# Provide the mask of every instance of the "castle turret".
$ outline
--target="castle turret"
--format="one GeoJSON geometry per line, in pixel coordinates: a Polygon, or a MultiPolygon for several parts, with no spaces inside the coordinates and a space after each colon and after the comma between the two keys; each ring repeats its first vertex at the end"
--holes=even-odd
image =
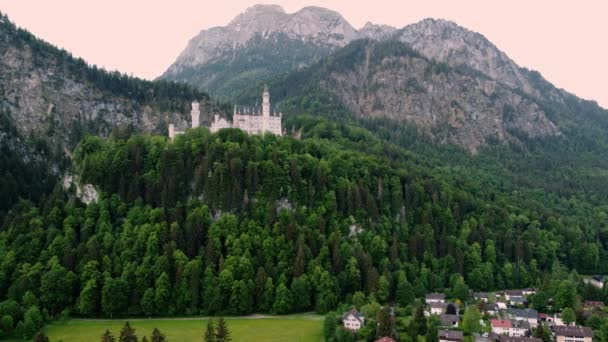
{"type": "Polygon", "coordinates": [[[168,133],[170,139],[173,140],[175,136],[175,128],[174,124],[169,124],[168,133]]]}
{"type": "Polygon", "coordinates": [[[191,117],[192,128],[196,128],[199,127],[200,123],[200,117],[199,102],[196,100],[192,102],[191,117]]]}
{"type": "Polygon", "coordinates": [[[262,102],[263,113],[262,113],[264,117],[269,117],[270,115],[270,96],[269,91],[267,86],[264,87],[263,98],[263,104],[262,102]]]}

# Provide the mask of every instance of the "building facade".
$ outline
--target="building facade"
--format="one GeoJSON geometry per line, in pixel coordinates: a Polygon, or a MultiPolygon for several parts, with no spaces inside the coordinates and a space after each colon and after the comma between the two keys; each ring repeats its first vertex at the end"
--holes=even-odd
{"type": "MultiPolygon", "coordinates": [[[[192,128],[196,128],[200,126],[200,106],[199,102],[195,100],[191,104],[191,126],[192,128]]],[[[172,140],[174,139],[176,135],[183,134],[185,130],[177,130],[174,124],[170,123],[168,129],[168,134],[170,139],[172,140]]]]}
{"type": "Polygon", "coordinates": [[[271,106],[270,99],[270,94],[266,86],[262,95],[262,106],[246,107],[235,105],[233,115],[232,124],[218,115],[215,116],[210,128],[211,132],[216,132],[223,128],[238,128],[250,134],[255,134],[272,133],[278,136],[282,136],[281,120],[283,115],[277,109],[271,106]]]}
{"type": "Polygon", "coordinates": [[[352,310],[344,314],[342,318],[343,326],[347,329],[353,331],[358,331],[364,324],[364,317],[361,313],[354,309],[352,309],[352,310]]]}
{"type": "Polygon", "coordinates": [[[578,326],[552,326],[554,338],[556,342],[593,342],[593,332],[591,328],[578,326]]]}

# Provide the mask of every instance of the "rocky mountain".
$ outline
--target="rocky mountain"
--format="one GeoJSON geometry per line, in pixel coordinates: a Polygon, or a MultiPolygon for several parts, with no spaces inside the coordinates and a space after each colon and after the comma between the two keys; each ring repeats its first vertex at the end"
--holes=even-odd
{"type": "Polygon", "coordinates": [[[493,79],[513,87],[520,89],[529,94],[537,94],[523,70],[493,44],[480,34],[466,29],[450,21],[433,19],[426,19],[417,23],[409,25],[395,33],[394,38],[408,44],[415,50],[429,59],[446,63],[451,66],[458,66],[465,65],[484,74],[493,79]]]}
{"type": "Polygon", "coordinates": [[[360,118],[366,119],[383,118],[397,123],[413,125],[432,137],[438,143],[450,143],[462,146],[474,153],[489,140],[519,143],[522,136],[532,138],[554,136],[562,134],[545,110],[543,106],[532,98],[501,82],[470,69],[452,67],[430,59],[410,48],[407,44],[393,40],[381,42],[372,40],[359,40],[338,51],[325,61],[300,72],[295,72],[272,83],[271,88],[282,101],[293,101],[295,97],[300,99],[322,93],[320,101],[336,100],[349,112],[360,118]]]}
{"type": "MultiPolygon", "coordinates": [[[[191,100],[198,98],[203,101],[203,113],[211,117],[211,106],[206,103],[207,95],[189,87],[168,82],[151,82],[133,78],[116,72],[111,73],[88,65],[81,59],[74,58],[70,54],[36,38],[27,31],[17,28],[7,17],[0,14],[0,113],[2,117],[2,128],[0,143],[5,159],[1,162],[3,173],[15,175],[13,179],[7,180],[7,193],[25,195],[17,189],[25,180],[18,180],[18,176],[23,174],[23,169],[45,167],[38,174],[57,174],[63,169],[63,159],[69,156],[82,137],[89,134],[107,136],[112,133],[123,134],[130,132],[165,132],[168,121],[184,126],[191,100]]],[[[35,197],[29,190],[25,197],[35,197]]]]}
{"type": "Polygon", "coordinates": [[[182,81],[219,95],[236,95],[242,87],[249,83],[262,81],[283,72],[303,67],[318,61],[336,49],[344,46],[354,40],[362,38],[384,39],[391,35],[395,29],[389,26],[368,24],[359,31],[354,28],[337,12],[318,7],[306,7],[294,13],[287,13],[278,5],[255,5],[236,17],[226,26],[204,30],[190,40],[187,46],[174,63],[160,78],[171,80],[182,81]]]}
{"type": "Polygon", "coordinates": [[[374,24],[368,21],[359,31],[360,38],[365,38],[377,40],[383,40],[392,38],[397,29],[389,25],[384,25],[374,24]]]}

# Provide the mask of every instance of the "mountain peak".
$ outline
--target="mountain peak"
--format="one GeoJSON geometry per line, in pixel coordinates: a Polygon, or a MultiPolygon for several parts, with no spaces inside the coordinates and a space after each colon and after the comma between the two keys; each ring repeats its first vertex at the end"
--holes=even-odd
{"type": "Polygon", "coordinates": [[[362,37],[377,40],[382,40],[390,37],[397,29],[389,25],[377,24],[373,23],[369,21],[359,30],[359,33],[362,37]]]}
{"type": "Polygon", "coordinates": [[[427,58],[445,63],[451,66],[466,66],[482,73],[509,86],[520,88],[529,95],[534,93],[533,87],[521,70],[505,53],[500,50],[485,37],[481,34],[465,28],[451,21],[443,19],[427,18],[407,26],[397,32],[394,36],[401,41],[406,43],[427,58]]]}
{"type": "Polygon", "coordinates": [[[285,11],[280,5],[274,4],[255,4],[257,5],[250,6],[245,12],[245,13],[252,12],[274,12],[285,13],[285,11]]]}

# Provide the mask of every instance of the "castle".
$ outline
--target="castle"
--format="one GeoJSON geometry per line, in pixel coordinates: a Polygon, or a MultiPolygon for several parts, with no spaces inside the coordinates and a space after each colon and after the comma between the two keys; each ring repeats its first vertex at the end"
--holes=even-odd
{"type": "MultiPolygon", "coordinates": [[[[250,134],[262,134],[268,132],[272,133],[278,136],[282,135],[281,123],[282,115],[276,108],[270,106],[270,94],[266,85],[262,97],[262,106],[248,107],[234,105],[234,110],[232,123],[220,116],[216,114],[209,130],[214,133],[224,128],[238,128],[250,134]]],[[[191,117],[192,129],[200,126],[200,106],[197,100],[192,102],[191,117]]],[[[176,131],[174,124],[169,124],[169,136],[172,140],[176,135],[184,133],[184,131],[176,131]]]]}
{"type": "MultiPolygon", "coordinates": [[[[200,106],[199,102],[195,100],[195,101],[192,102],[191,107],[191,121],[192,125],[191,126],[192,128],[196,128],[200,126],[200,111],[199,106],[200,106]]],[[[172,140],[174,139],[176,135],[185,133],[183,132],[185,131],[177,131],[174,124],[169,124],[168,131],[169,138],[172,140]]]]}

